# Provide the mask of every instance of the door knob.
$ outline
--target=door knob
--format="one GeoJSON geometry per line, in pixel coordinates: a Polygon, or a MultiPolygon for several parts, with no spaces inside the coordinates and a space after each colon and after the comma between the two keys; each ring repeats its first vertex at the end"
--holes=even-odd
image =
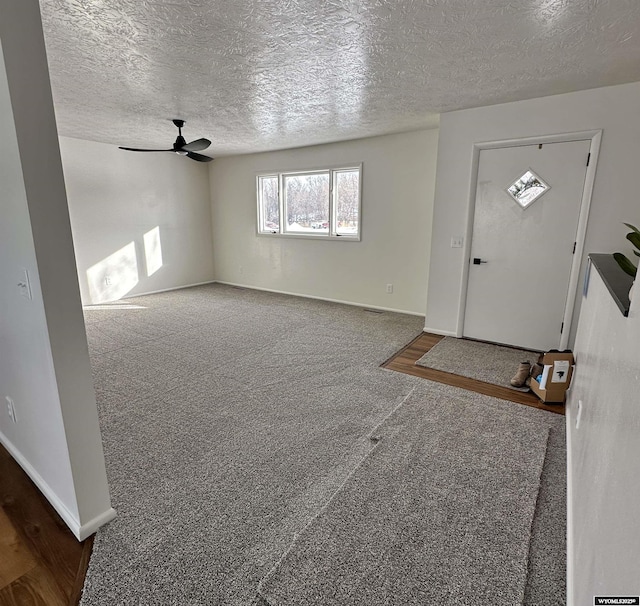
{"type": "Polygon", "coordinates": [[[477,265],[481,264],[485,264],[488,262],[483,260],[482,260],[479,258],[474,258],[473,260],[473,264],[477,265]]]}

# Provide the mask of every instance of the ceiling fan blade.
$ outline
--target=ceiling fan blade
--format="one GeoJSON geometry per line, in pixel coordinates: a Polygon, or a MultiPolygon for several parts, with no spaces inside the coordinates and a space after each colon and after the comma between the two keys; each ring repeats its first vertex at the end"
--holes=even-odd
{"type": "Polygon", "coordinates": [[[201,162],[209,162],[213,160],[213,158],[200,154],[192,152],[188,152],[186,155],[190,158],[196,161],[201,162]]]}
{"type": "Polygon", "coordinates": [[[181,149],[189,152],[193,152],[200,151],[205,149],[211,145],[211,141],[205,138],[200,138],[184,145],[183,145],[181,149]]]}
{"type": "Polygon", "coordinates": [[[160,152],[175,151],[172,149],[143,149],[124,147],[119,147],[119,149],[130,151],[141,152],[160,152]]]}

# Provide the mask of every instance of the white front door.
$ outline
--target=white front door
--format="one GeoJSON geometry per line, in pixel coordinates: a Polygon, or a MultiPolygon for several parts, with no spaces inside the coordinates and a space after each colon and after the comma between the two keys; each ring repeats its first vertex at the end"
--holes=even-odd
{"type": "Polygon", "coordinates": [[[545,351],[559,346],[586,171],[590,142],[585,140],[480,150],[467,294],[463,333],[465,337],[545,351]],[[543,191],[542,195],[532,202],[531,197],[543,191]]]}

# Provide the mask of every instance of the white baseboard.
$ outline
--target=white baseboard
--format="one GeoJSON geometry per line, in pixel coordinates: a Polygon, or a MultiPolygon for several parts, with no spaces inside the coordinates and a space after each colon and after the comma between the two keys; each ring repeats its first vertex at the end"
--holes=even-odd
{"type": "Polygon", "coordinates": [[[38,472],[11,441],[0,431],[0,441],[4,447],[30,478],[60,516],[78,540],[82,541],[93,533],[103,524],[111,520],[115,517],[116,513],[114,509],[110,508],[86,524],[81,524],[77,516],[72,513],[38,472]]]}
{"type": "Polygon", "coordinates": [[[77,534],[78,539],[81,541],[95,533],[100,527],[114,519],[116,516],[116,510],[110,507],[109,509],[95,517],[88,522],[81,525],[77,534]]]}
{"type": "Polygon", "coordinates": [[[456,337],[457,338],[458,337],[457,333],[453,331],[449,331],[433,328],[432,328],[425,326],[423,330],[425,332],[442,336],[456,337]]]}
{"type": "MultiPolygon", "coordinates": [[[[125,295],[117,300],[121,300],[156,294],[216,283],[242,288],[311,299],[331,302],[363,308],[415,316],[423,318],[424,314],[417,312],[356,302],[330,298],[292,292],[255,286],[247,284],[217,280],[210,280],[208,281],[190,284],[157,290],[125,295]]],[[[100,303],[98,304],[86,304],[85,307],[104,304],[100,303]]]]}
{"type": "Polygon", "coordinates": [[[424,317],[424,314],[416,312],[393,308],[371,305],[363,303],[336,299],[280,290],[259,287],[245,284],[223,281],[219,280],[215,280],[216,283],[242,288],[292,296],[336,303],[362,308],[398,313],[420,317],[424,317]]]}
{"type": "Polygon", "coordinates": [[[135,298],[136,297],[149,295],[156,294],[189,288],[199,286],[215,283],[215,280],[210,280],[201,282],[172,287],[158,290],[142,292],[138,293],[125,295],[121,299],[135,298]]]}
{"type": "Polygon", "coordinates": [[[114,303],[118,301],[133,298],[149,295],[156,294],[189,288],[199,286],[215,283],[215,279],[202,282],[194,283],[177,286],[151,291],[140,292],[128,294],[116,299],[111,299],[97,303],[89,302],[91,303],[82,303],[83,308],[90,308],[96,306],[114,303]]]}

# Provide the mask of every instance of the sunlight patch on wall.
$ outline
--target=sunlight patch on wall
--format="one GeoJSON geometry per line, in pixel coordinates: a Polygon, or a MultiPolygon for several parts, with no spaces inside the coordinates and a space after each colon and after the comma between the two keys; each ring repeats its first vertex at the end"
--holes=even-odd
{"type": "Polygon", "coordinates": [[[151,276],[162,267],[163,264],[159,226],[158,225],[143,235],[144,244],[146,267],[147,276],[151,276]]]}
{"type": "Polygon", "coordinates": [[[90,296],[92,303],[102,303],[119,299],[133,289],[139,280],[135,244],[133,241],[91,267],[86,271],[90,296]]]}

